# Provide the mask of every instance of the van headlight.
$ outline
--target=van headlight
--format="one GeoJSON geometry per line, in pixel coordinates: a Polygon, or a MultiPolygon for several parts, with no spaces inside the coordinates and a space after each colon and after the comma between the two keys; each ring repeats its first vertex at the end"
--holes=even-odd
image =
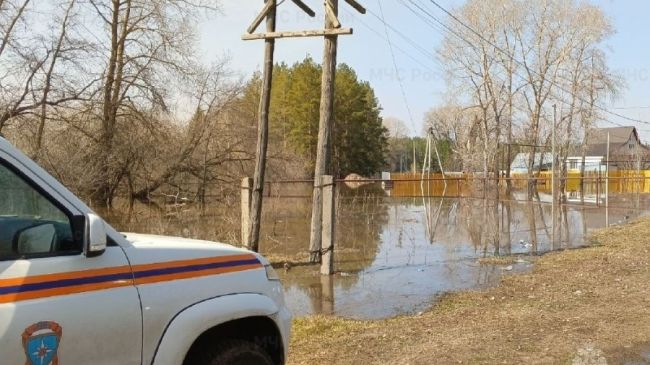
{"type": "Polygon", "coordinates": [[[269,264],[264,266],[266,273],[267,279],[270,281],[279,281],[280,279],[277,273],[273,267],[271,267],[273,266],[269,264]]]}

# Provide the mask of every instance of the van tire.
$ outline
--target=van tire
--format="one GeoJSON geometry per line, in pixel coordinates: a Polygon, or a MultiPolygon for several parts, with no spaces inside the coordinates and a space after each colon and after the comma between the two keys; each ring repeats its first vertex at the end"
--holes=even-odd
{"type": "Polygon", "coordinates": [[[210,350],[204,358],[206,360],[200,365],[275,365],[267,352],[261,347],[256,344],[247,341],[239,340],[230,340],[221,342],[210,350]]]}

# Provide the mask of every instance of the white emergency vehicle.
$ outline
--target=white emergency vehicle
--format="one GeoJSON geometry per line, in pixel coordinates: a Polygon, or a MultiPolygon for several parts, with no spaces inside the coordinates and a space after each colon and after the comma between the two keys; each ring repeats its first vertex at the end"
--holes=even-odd
{"type": "Polygon", "coordinates": [[[268,261],[258,254],[222,244],[177,238],[118,233],[49,174],[0,137],[0,364],[55,365],[129,365],[134,364],[171,365],[262,365],[283,364],[286,358],[291,316],[284,303],[283,290],[276,274],[268,261]]]}

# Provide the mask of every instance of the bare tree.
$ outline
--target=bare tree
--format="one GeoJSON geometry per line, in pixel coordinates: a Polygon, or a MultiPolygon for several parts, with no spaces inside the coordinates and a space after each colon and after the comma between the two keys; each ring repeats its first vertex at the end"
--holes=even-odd
{"type": "MultiPolygon", "coordinates": [[[[564,85],[565,97],[568,105],[561,109],[561,114],[557,128],[560,133],[560,150],[559,161],[566,161],[572,146],[584,145],[581,151],[585,152],[586,140],[598,114],[596,104],[601,102],[605,98],[616,95],[618,87],[615,77],[607,68],[603,52],[597,48],[613,31],[608,19],[597,7],[587,4],[582,4],[572,12],[570,21],[573,25],[565,36],[571,47],[569,51],[570,56],[565,63],[561,79],[564,85]],[[588,23],[588,27],[580,26],[588,23]]],[[[560,173],[560,191],[564,192],[566,184],[567,172],[567,164],[562,162],[560,173]]],[[[561,198],[566,200],[564,193],[561,198]]]]}
{"type": "Polygon", "coordinates": [[[173,80],[191,75],[194,69],[193,52],[194,20],[198,14],[197,10],[216,9],[216,1],[159,0],[113,0],[109,1],[91,0],[89,2],[107,32],[98,36],[104,45],[105,65],[102,72],[103,80],[100,118],[99,141],[96,152],[98,167],[95,172],[96,176],[91,198],[94,204],[102,206],[110,206],[116,188],[121,182],[123,168],[114,164],[113,152],[117,130],[127,120],[145,122],[142,118],[138,118],[139,111],[146,110],[165,113],[169,111],[167,99],[172,95],[173,80]]]}
{"type": "Polygon", "coordinates": [[[471,172],[482,165],[482,154],[479,153],[481,146],[479,140],[478,126],[476,124],[476,112],[474,108],[466,109],[454,104],[451,104],[446,106],[434,109],[428,112],[425,118],[426,129],[433,133],[434,137],[439,141],[450,141],[451,147],[454,158],[448,164],[447,169],[452,169],[471,172]]]}
{"type": "Polygon", "coordinates": [[[132,192],[132,198],[140,200],[149,200],[149,194],[159,189],[162,185],[170,182],[180,173],[188,173],[200,180],[201,185],[199,189],[205,191],[209,172],[212,168],[233,159],[232,155],[238,147],[237,138],[232,138],[223,149],[210,148],[211,143],[219,132],[220,129],[218,123],[224,121],[223,115],[241,93],[241,83],[230,83],[224,63],[218,63],[211,68],[197,73],[190,83],[192,98],[196,106],[194,115],[184,133],[184,137],[180,144],[180,150],[174,151],[171,157],[171,161],[167,161],[159,171],[149,174],[146,185],[132,192]],[[201,152],[200,146],[204,147],[201,152]]]}
{"type": "MultiPolygon", "coordinates": [[[[482,143],[482,149],[473,151],[465,149],[465,153],[480,154],[483,174],[487,177],[491,172],[499,172],[498,154],[501,150],[499,144],[506,142],[510,161],[515,126],[522,131],[521,141],[529,147],[528,172],[531,177],[535,175],[534,168],[541,169],[538,152],[550,143],[551,131],[555,128],[558,135],[562,160],[566,159],[570,146],[576,145],[580,135],[588,135],[588,129],[598,118],[595,110],[604,97],[612,95],[615,83],[601,49],[602,43],[612,32],[611,26],[599,7],[575,1],[543,0],[522,1],[518,0],[470,0],[454,14],[448,25],[449,32],[440,50],[441,60],[447,71],[453,103],[468,109],[475,109],[474,122],[464,125],[465,131],[479,131],[481,135],[473,139],[482,143]],[[553,104],[559,107],[561,114],[557,122],[553,121],[553,104]],[[594,55],[598,55],[598,68],[593,63],[594,55]]],[[[532,177],[529,181],[529,197],[533,195],[536,184],[532,177]]],[[[462,157],[469,162],[471,157],[462,157]]]]}
{"type": "MultiPolygon", "coordinates": [[[[0,4],[2,11],[0,15],[0,68],[2,72],[0,76],[0,132],[11,120],[41,112],[34,154],[36,158],[41,148],[43,131],[48,108],[61,107],[85,98],[92,87],[93,81],[81,80],[75,77],[78,66],[75,61],[88,50],[82,44],[68,37],[70,28],[74,26],[73,20],[76,1],[70,0],[62,5],[63,13],[61,18],[55,17],[60,23],[55,37],[28,30],[29,22],[39,20],[32,10],[36,3],[25,0],[20,2],[5,0],[0,4]]],[[[57,11],[57,5],[53,11],[57,11]]]]}
{"type": "Polygon", "coordinates": [[[483,176],[487,178],[491,172],[496,175],[499,170],[498,148],[504,132],[510,137],[512,116],[512,101],[514,97],[513,74],[515,67],[514,61],[516,47],[511,30],[518,26],[516,19],[517,8],[513,2],[497,0],[490,1],[470,1],[457,12],[455,16],[460,22],[453,22],[449,25],[451,32],[446,38],[440,54],[450,80],[469,108],[475,108],[477,112],[474,124],[479,127],[480,134],[483,176]],[[503,10],[495,13],[494,8],[503,10]]]}

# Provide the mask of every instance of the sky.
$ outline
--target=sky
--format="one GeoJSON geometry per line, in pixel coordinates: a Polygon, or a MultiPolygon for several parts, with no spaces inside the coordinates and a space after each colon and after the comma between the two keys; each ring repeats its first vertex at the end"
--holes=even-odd
{"type": "MultiPolygon", "coordinates": [[[[432,108],[444,104],[445,81],[440,63],[433,57],[445,34],[439,29],[434,29],[417,17],[396,0],[359,0],[368,10],[367,15],[361,15],[341,0],[340,19],[343,26],[354,28],[354,35],[339,36],[338,62],[346,63],[355,69],[361,79],[370,82],[379,100],[385,118],[391,117],[403,120],[412,135],[422,133],[425,113],[432,108]],[[385,21],[408,38],[409,43],[389,28],[387,37],[385,26],[381,21],[382,11],[385,21]]],[[[637,126],[644,141],[650,140],[650,0],[590,0],[602,8],[613,23],[616,33],[604,43],[610,59],[610,67],[625,79],[626,87],[617,99],[603,104],[608,110],[631,118],[649,122],[647,124],[635,123],[610,114],[607,118],[616,123],[637,126]]],[[[221,57],[230,57],[230,68],[239,75],[246,77],[261,69],[264,49],[263,41],[242,41],[241,36],[263,6],[263,0],[223,0],[221,14],[204,19],[200,25],[200,48],[206,63],[221,57]]],[[[276,42],[275,61],[291,64],[301,61],[309,54],[317,63],[322,60],[323,38],[302,38],[298,39],[281,39],[276,42]]],[[[319,14],[311,19],[290,1],[286,0],[278,8],[278,30],[322,29],[322,0],[303,0],[319,14]]],[[[431,13],[442,21],[446,15],[427,0],[423,0],[431,13]]],[[[464,0],[438,0],[442,6],[451,9],[462,5],[464,0]]],[[[614,126],[603,122],[601,127],[614,126]]]]}

